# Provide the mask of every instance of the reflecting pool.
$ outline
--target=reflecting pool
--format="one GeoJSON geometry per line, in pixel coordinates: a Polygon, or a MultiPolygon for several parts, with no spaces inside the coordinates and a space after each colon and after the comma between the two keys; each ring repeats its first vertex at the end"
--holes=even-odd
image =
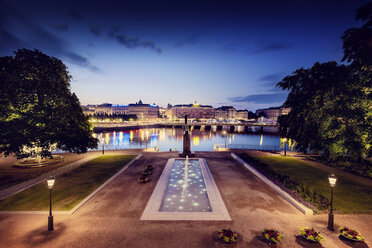
{"type": "Polygon", "coordinates": [[[212,211],[208,196],[200,163],[198,159],[176,159],[172,167],[164,197],[160,208],[160,212],[210,212],[212,211]]]}

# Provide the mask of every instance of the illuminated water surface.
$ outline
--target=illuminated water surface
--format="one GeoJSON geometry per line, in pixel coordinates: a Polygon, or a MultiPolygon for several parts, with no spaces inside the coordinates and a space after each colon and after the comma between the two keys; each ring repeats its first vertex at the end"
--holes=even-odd
{"type": "Polygon", "coordinates": [[[160,212],[210,212],[212,211],[210,203],[208,198],[207,191],[199,161],[198,159],[182,160],[176,159],[173,165],[163,200],[160,208],[160,212]]]}
{"type": "MultiPolygon", "coordinates": [[[[98,149],[102,149],[102,140],[104,143],[104,148],[108,150],[123,149],[138,149],[153,148],[157,147],[161,151],[166,151],[173,150],[182,151],[182,147],[183,129],[179,128],[150,128],[148,129],[139,129],[128,131],[122,131],[102,133],[95,133],[94,136],[100,141],[98,149]]],[[[263,148],[269,146],[280,148],[280,139],[277,133],[268,133],[260,134],[258,128],[252,132],[246,133],[243,128],[241,129],[237,128],[234,132],[229,132],[225,130],[205,130],[193,129],[190,131],[191,145],[191,151],[212,151],[215,144],[225,145],[232,148],[239,145],[249,145],[263,148]]]]}

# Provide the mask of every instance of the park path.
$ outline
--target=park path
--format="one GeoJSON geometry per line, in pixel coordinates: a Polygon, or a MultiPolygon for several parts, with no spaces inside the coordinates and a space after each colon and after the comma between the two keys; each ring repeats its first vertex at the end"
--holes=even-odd
{"type": "Polygon", "coordinates": [[[4,189],[0,191],[0,200],[6,199],[7,198],[17,193],[27,189],[41,182],[46,180],[49,176],[53,175],[54,176],[60,175],[67,172],[77,168],[84,164],[90,160],[99,156],[99,154],[94,153],[96,154],[87,154],[87,156],[82,159],[79,160],[58,168],[54,170],[44,173],[37,177],[20,183],[4,189]]]}
{"type": "MultiPolygon", "coordinates": [[[[269,246],[262,237],[261,230],[265,228],[274,228],[279,230],[285,235],[282,244],[277,247],[296,248],[324,247],[329,248],[344,248],[357,247],[349,241],[339,240],[337,231],[333,232],[327,229],[327,215],[312,215],[306,216],[301,213],[234,160],[229,153],[211,152],[196,152],[197,157],[205,158],[231,217],[233,221],[141,221],[140,218],[168,159],[177,157],[178,153],[144,153],[142,157],[134,162],[128,169],[109,183],[72,215],[59,215],[54,217],[54,232],[47,232],[47,215],[27,214],[0,214],[0,243],[9,248],[34,247],[71,247],[75,248],[108,247],[131,247],[135,248],[150,247],[157,248],[222,247],[228,246],[217,242],[214,235],[219,229],[230,228],[240,234],[240,242],[233,246],[237,248],[242,247],[264,248],[269,246]],[[326,237],[322,245],[309,244],[297,235],[301,226],[310,226],[321,232],[326,237]],[[149,183],[140,185],[137,180],[144,167],[151,164],[155,167],[149,183]]],[[[335,226],[347,225],[360,231],[368,239],[360,247],[372,247],[368,237],[372,236],[372,215],[337,215],[335,217],[335,226]]]]}

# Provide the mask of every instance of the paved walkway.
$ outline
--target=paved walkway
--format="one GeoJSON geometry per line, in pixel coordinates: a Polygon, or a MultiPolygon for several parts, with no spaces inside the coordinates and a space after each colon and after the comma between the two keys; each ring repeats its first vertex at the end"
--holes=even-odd
{"type": "MultiPolygon", "coordinates": [[[[302,247],[328,247],[332,248],[357,247],[353,243],[339,239],[336,231],[332,232],[327,229],[327,215],[305,216],[249,172],[243,168],[232,159],[229,153],[217,153],[209,152],[197,153],[198,157],[206,158],[209,166],[232,220],[231,222],[225,221],[140,221],[140,218],[167,161],[171,157],[176,157],[177,153],[157,153],[146,153],[126,170],[100,191],[76,212],[72,215],[54,215],[55,231],[47,232],[47,215],[0,215],[0,246],[9,247],[110,247],[128,247],[135,248],[144,247],[148,248],[167,247],[187,248],[194,247],[228,247],[215,241],[213,234],[219,229],[229,227],[238,232],[241,237],[240,242],[232,247],[270,247],[262,238],[261,232],[263,228],[275,228],[283,232],[285,236],[282,244],[278,246],[283,248],[302,247]],[[304,242],[298,235],[298,229],[303,226],[313,227],[321,232],[326,239],[322,245],[318,246],[304,242]],[[149,164],[155,165],[154,173],[151,177],[152,181],[146,184],[139,184],[137,180],[142,170],[149,164]]],[[[367,238],[366,243],[357,244],[364,248],[372,245],[370,237],[372,237],[372,215],[335,215],[335,226],[344,225],[357,229],[367,238]]]]}

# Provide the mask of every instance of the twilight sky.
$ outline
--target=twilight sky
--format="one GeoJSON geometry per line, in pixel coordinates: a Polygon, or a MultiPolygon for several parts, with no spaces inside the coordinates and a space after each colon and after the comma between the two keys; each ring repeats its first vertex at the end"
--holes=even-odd
{"type": "Polygon", "coordinates": [[[287,93],[274,87],[283,77],[302,67],[311,67],[316,61],[323,62],[334,60],[340,62],[343,54],[341,36],[346,29],[361,26],[354,20],[356,10],[367,2],[358,0],[340,1],[271,0],[241,1],[237,0],[223,1],[145,1],[141,0],[131,1],[92,0],[88,1],[40,1],[0,0],[0,56],[12,55],[12,51],[21,48],[38,49],[47,54],[61,59],[67,66],[73,78],[71,90],[78,96],[82,104],[96,104],[104,102],[122,104],[137,102],[140,98],[145,103],[155,103],[164,107],[169,103],[180,104],[196,102],[215,106],[232,105],[240,109],[255,110],[262,107],[279,106],[285,101],[287,93]]]}

